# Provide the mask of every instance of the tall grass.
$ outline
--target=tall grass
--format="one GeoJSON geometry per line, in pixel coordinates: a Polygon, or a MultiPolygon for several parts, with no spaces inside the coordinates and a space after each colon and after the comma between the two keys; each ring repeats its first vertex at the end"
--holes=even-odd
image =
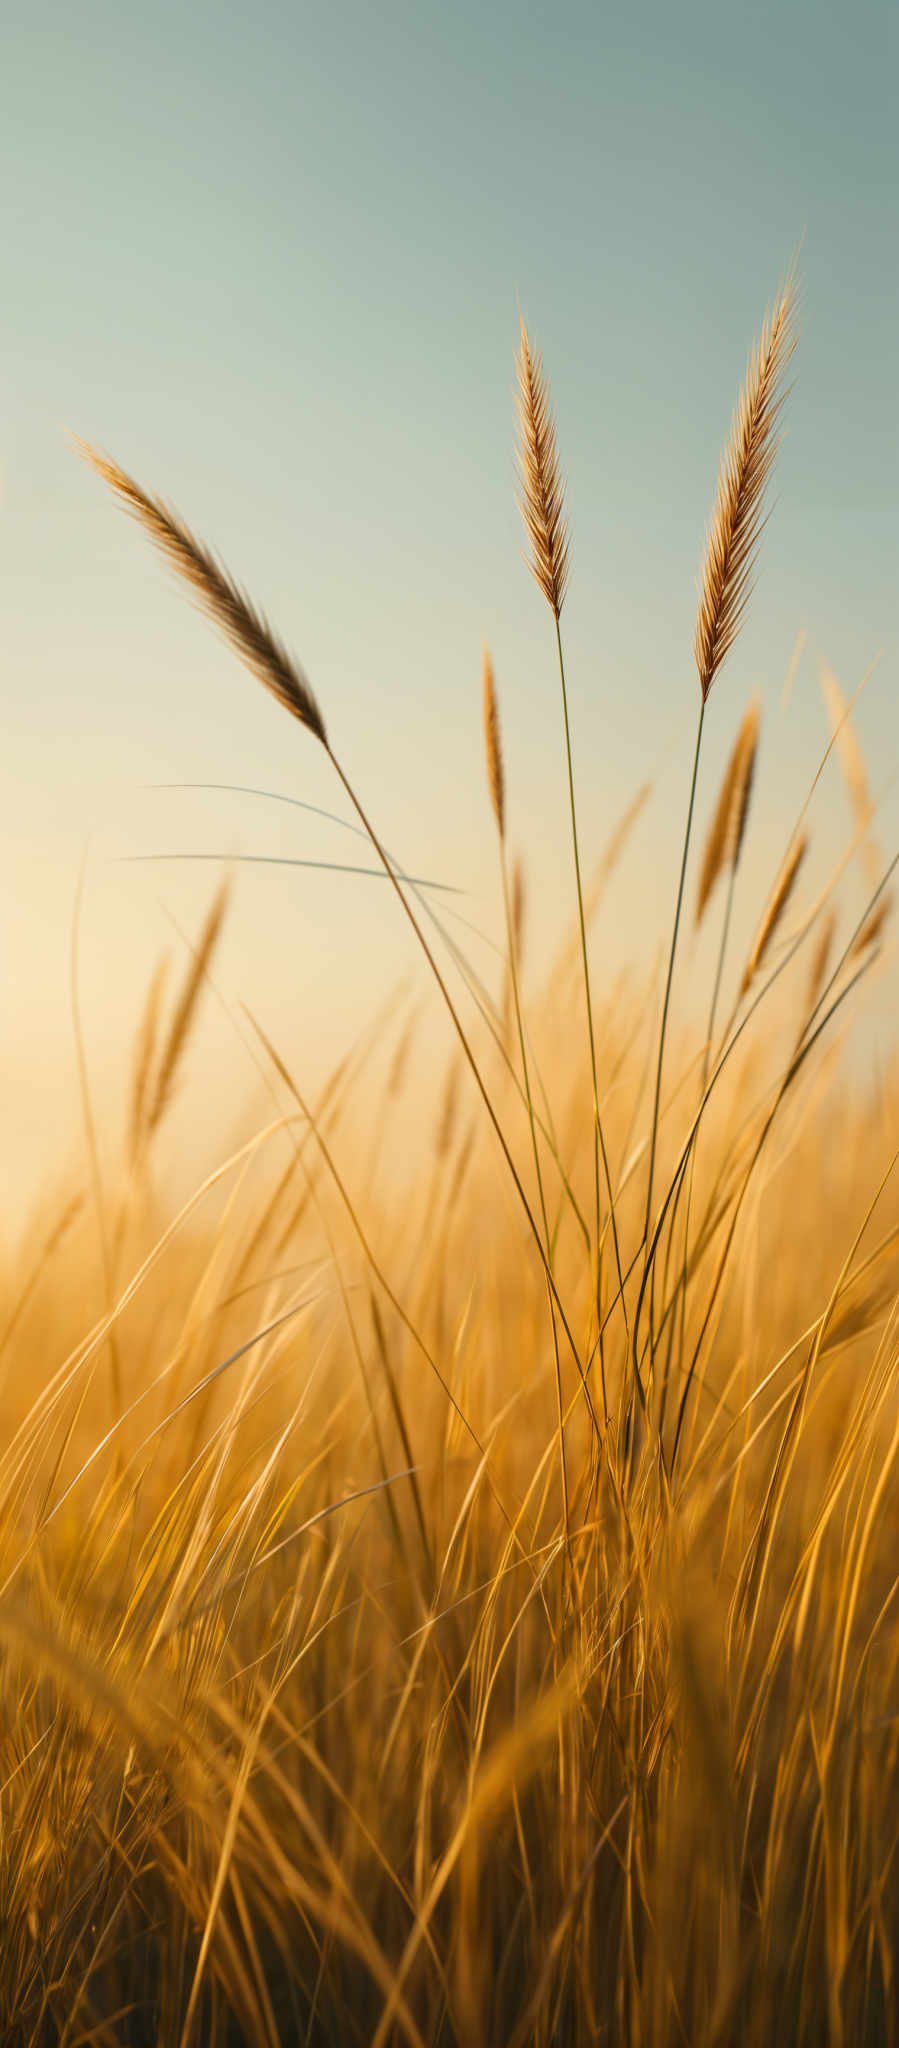
{"type": "Polygon", "coordinates": [[[522,972],[522,871],[510,859],[517,795],[505,770],[493,662],[483,661],[486,791],[497,829],[507,960],[502,988],[486,990],[426,889],[400,870],[340,764],[308,678],[237,584],[175,514],[107,458],[82,449],[247,665],[326,754],[405,918],[414,952],[456,1038],[431,1131],[398,1180],[380,1167],[417,1043],[430,1061],[428,1011],[383,1013],[310,1102],[300,1072],[249,1007],[234,1016],[269,1089],[271,1115],[171,1214],[157,1166],[210,980],[227,899],[217,894],[174,994],[158,969],[138,1028],[118,1180],[97,1174],[38,1219],[0,1300],[4,1417],[0,1478],[0,2036],[11,2043],[463,2045],[894,2042],[899,1921],[899,1631],[896,1618],[897,1298],[896,1075],[867,1099],[841,1060],[841,1039],[889,936],[890,868],[871,871],[871,804],[845,701],[827,685],[834,734],[849,781],[856,837],[817,898],[806,899],[807,802],[772,860],[767,902],[741,902],[759,714],[747,707],[699,858],[696,910],[708,918],[721,876],[728,885],[701,1031],[678,1008],[677,950],[709,692],[743,616],[794,331],[790,283],[754,352],[721,473],[701,589],[696,644],[701,709],[659,1028],[653,989],[597,976],[591,924],[645,792],[628,808],[591,877],[584,871],[574,789],[575,676],[566,678],[559,627],[569,548],[547,380],[524,329],[519,360],[523,505],[537,581],[555,617],[574,867],[571,927],[543,987],[522,972]],[[842,874],[857,844],[869,866],[863,914],[846,915],[842,874]]]}

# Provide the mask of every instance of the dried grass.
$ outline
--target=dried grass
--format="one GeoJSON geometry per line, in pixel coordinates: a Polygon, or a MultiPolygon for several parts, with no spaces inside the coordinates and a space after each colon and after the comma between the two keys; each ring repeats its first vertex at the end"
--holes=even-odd
{"type": "MultiPolygon", "coordinates": [[[[836,887],[786,950],[811,942],[811,986],[769,961],[806,849],[798,827],[748,956],[754,1000],[737,1011],[695,1097],[705,1042],[678,1031],[679,1066],[661,1108],[660,1209],[647,1239],[640,1180],[651,1134],[643,1024],[655,990],[604,971],[597,1013],[625,1274],[620,1294],[588,1228],[596,1103],[574,1043],[568,952],[526,1017],[513,975],[524,1097],[485,1000],[474,1044],[514,1150],[539,1182],[546,1261],[537,1249],[506,1161],[460,1118],[461,1049],[388,1190],[369,1174],[383,1137],[395,1148],[411,1021],[373,1084],[397,1012],[388,1008],[356,1058],[340,1060],[313,1110],[260,1026],[275,1101],[270,1121],[203,1180],[177,1215],[132,1160],[159,1139],[225,910],[224,888],[211,907],[164,1033],[158,980],[145,1009],[122,1137],[122,1188],[108,1175],[106,1200],[133,1204],[117,1299],[106,1304],[87,1206],[36,1227],[17,1274],[0,1272],[6,1412],[0,1467],[0,2038],[12,2048],[288,2048],[430,2048],[585,2048],[591,2042],[893,2044],[899,1897],[890,1869],[899,1822],[894,1517],[899,1266],[899,1193],[891,1182],[899,1084],[892,1068],[867,1100],[821,1033],[863,990],[889,910],[888,882],[831,972],[836,887]],[[98,1363],[114,1331],[130,1406],[117,1409],[98,1363]],[[548,1107],[538,1126],[528,1080],[531,1046],[548,1107]],[[556,1325],[574,1342],[563,1372],[556,1325]],[[677,1431],[659,1396],[670,1377],[677,1431]]],[[[719,872],[739,859],[756,741],[746,719],[714,820],[719,872]]],[[[505,795],[493,679],[484,694],[488,776],[502,841],[505,795]]],[[[520,866],[505,899],[510,969],[521,956],[520,866]]],[[[267,665],[241,623],[234,644],[267,665]]],[[[546,575],[556,621],[564,585],[546,575]]],[[[471,997],[480,981],[456,951],[471,997]]]]}

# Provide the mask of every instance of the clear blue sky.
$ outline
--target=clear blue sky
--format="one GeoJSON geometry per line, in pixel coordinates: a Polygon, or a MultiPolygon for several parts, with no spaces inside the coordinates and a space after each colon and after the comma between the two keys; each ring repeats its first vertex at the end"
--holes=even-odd
{"type": "MultiPolygon", "coordinates": [[[[752,336],[800,239],[803,332],[773,515],[745,637],[715,687],[704,803],[750,687],[761,687],[771,714],[765,773],[772,828],[754,850],[762,885],[826,735],[814,665],[825,654],[849,690],[882,652],[858,716],[877,788],[897,765],[897,195],[899,98],[895,9],[886,5],[601,5],[205,6],[40,5],[5,10],[0,103],[2,254],[0,481],[2,628],[0,791],[10,1040],[52,1049],[66,1036],[66,942],[77,861],[92,835],[83,947],[93,1048],[105,1060],[173,914],[194,923],[214,872],[111,868],[107,855],[188,846],[341,856],[333,828],[242,800],[151,794],[144,783],[197,778],[262,784],[326,804],[336,794],[310,744],[221,647],[66,444],[65,427],[96,441],[180,507],[264,605],[309,668],[337,747],[403,857],[472,891],[471,914],[496,929],[495,881],[481,757],[478,662],[485,634],[494,652],[507,747],[513,837],[529,844],[538,934],[547,934],[567,878],[563,775],[549,617],[525,571],[513,494],[511,393],[518,301],[544,352],[555,401],[572,525],[571,585],[565,620],[587,865],[647,765],[660,777],[625,903],[658,882],[649,927],[663,925],[697,694],[691,651],[695,580],[724,435],[752,336]],[[810,636],[789,716],[774,734],[781,680],[800,627],[810,636]],[[99,993],[115,964],[122,1004],[99,993]]],[[[225,980],[293,1029],[311,1056],[409,957],[380,884],[245,869],[225,980]]]]}

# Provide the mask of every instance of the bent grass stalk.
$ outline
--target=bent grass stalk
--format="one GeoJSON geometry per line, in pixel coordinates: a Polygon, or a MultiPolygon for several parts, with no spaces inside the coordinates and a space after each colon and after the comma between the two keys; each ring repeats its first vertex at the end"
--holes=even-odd
{"type": "Polygon", "coordinates": [[[149,495],[121,467],[83,441],[75,441],[79,453],[92,466],[190,587],[203,610],[218,625],[248,667],[291,715],[318,739],[391,884],[437,984],[499,1144],[544,1270],[579,1377],[595,1438],[601,1443],[602,1434],[584,1374],[579,1352],[544,1249],[541,1235],[467,1034],[432,949],[403,890],[391,860],[327,738],[325,723],[308,679],[261,614],[218,561],[162,500],[149,495]]]}
{"type": "MultiPolygon", "coordinates": [[[[514,1088],[493,1091],[541,1234],[540,1275],[499,1159],[463,1178],[468,1132],[455,1129],[430,1211],[426,1176],[368,1208],[338,1177],[335,1111],[282,1119],[218,1174],[214,1217],[174,1223],[99,1324],[94,1274],[76,1349],[69,1321],[85,1247],[68,1245],[27,1328],[15,1306],[3,1391],[13,1409],[39,1350],[67,1359],[7,1433],[1,1505],[4,1646],[12,1662],[0,1882],[6,1899],[0,2033],[91,2041],[124,2026],[170,2044],[348,2040],[525,2044],[574,2036],[769,2038],[882,2040],[889,2034],[897,1914],[885,1877],[899,1796],[895,1751],[896,1586],[889,1507],[895,1487],[896,1187],[887,1085],[863,1106],[851,1072],[826,1113],[842,1035],[820,1042],[876,965],[893,894],[891,865],[838,950],[823,920],[847,854],[815,904],[782,910],[728,1023],[715,1022],[723,954],[730,963],[733,869],[722,868],[710,1026],[674,1064],[675,987],[660,1095],[655,1204],[641,1242],[665,957],[651,1016],[627,1016],[626,986],[593,987],[605,1122],[627,1090],[616,1192],[632,1343],[650,1394],[652,1426],[640,1412],[617,1300],[611,1302],[612,1418],[598,1472],[582,1447],[584,1395],[563,1357],[570,1545],[558,1519],[559,1459],[539,1283],[564,1269],[545,1226],[570,1146],[589,1179],[590,1082],[581,1062],[552,1149],[536,1112],[543,1080],[531,1038],[510,880],[505,787],[494,776],[509,954],[501,1017],[472,969],[464,987],[496,1023],[514,1088]],[[104,1435],[108,1332],[118,1330],[137,1399],[104,1435]],[[391,1228],[416,1291],[390,1294],[380,1229],[391,1228]],[[418,1407],[422,1350],[440,1370],[449,1344],[444,1396],[418,1407]],[[627,1400],[640,1456],[631,1481],[621,1435],[627,1400]],[[863,1255],[878,1202],[887,1207],[879,1246],[863,1255]],[[663,1360],[668,1417],[655,1424],[663,1360]],[[297,1183],[280,1170],[287,1136],[297,1183]]],[[[124,1121],[122,1163],[132,1178],[169,1021],[151,989],[124,1121]]],[[[580,1351],[588,1378],[600,1345],[593,1323],[593,1189],[576,1274],[591,1319],[580,1351]]],[[[577,1017],[583,946],[574,920],[570,960],[547,994],[577,1017]]],[[[288,1070],[254,1032],[251,1052],[278,1100],[288,1070]]],[[[401,865],[392,870],[447,973],[441,941],[401,865]]],[[[486,1079],[494,1048],[476,1020],[467,1026],[486,1079]]],[[[252,631],[244,650],[263,670],[273,651],[252,631]]],[[[612,1204],[596,1241],[610,1278],[612,1204]]]]}

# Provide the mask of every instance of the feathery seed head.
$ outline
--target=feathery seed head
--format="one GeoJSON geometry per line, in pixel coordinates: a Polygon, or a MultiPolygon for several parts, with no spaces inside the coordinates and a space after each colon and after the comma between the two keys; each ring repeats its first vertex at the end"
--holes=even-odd
{"type": "Polygon", "coordinates": [[[737,756],[730,827],[730,834],[727,857],[734,871],[739,863],[748,817],[757,754],[760,720],[760,702],[755,696],[750,703],[741,726],[736,749],[737,756]]]}
{"type": "Polygon", "coordinates": [[[208,971],[222,928],[231,892],[231,877],[225,876],[212,901],[186,973],[161,1055],[155,1081],[152,1103],[148,1102],[145,1113],[145,1128],[148,1136],[155,1132],[170,1103],[174,1082],[190,1033],[208,971]]]}
{"type": "Polygon", "coordinates": [[[758,700],[754,697],[747,709],[737,735],[720,788],[718,800],[707,835],[698,883],[695,922],[698,927],[719,874],[729,865],[734,872],[738,864],[746,826],[757,750],[760,714],[758,700]]]}
{"type": "Polygon", "coordinates": [[[759,926],[742,979],[740,993],[744,994],[762,963],[788,904],[808,845],[807,835],[803,832],[794,842],[786,857],[759,926]]]}
{"type": "Polygon", "coordinates": [[[882,936],[885,925],[892,909],[892,893],[888,890],[875,905],[862,927],[852,947],[849,957],[853,959],[870,949],[882,936]]]}
{"type": "Polygon", "coordinates": [[[563,604],[568,575],[568,531],[564,505],[564,485],[559,466],[554,418],[541,354],[533,350],[522,319],[520,351],[516,363],[518,382],[517,394],[519,505],[531,547],[530,567],[558,622],[563,604]]]}
{"type": "Polygon", "coordinates": [[[136,1162],[141,1152],[145,1128],[151,1072],[156,1048],[163,992],[170,961],[166,954],[159,962],[150,983],[136,1045],[131,1094],[129,1133],[129,1150],[132,1163],[136,1162]]]}
{"type": "Polygon", "coordinates": [[[850,710],[836,676],[827,664],[822,662],[819,669],[820,682],[830,721],[833,738],[838,751],[860,842],[861,859],[871,888],[877,887],[883,863],[871,825],[874,809],[864,758],[850,715],[850,710]]]}
{"type": "Polygon", "coordinates": [[[435,1137],[435,1149],[438,1155],[442,1157],[448,1152],[457,1121],[461,1075],[460,1059],[455,1054],[451,1059],[448,1067],[435,1137]]]}
{"type": "Polygon", "coordinates": [[[277,699],[327,747],[327,737],[323,718],[309,684],[301,668],[247,597],[204,545],[162,500],[148,495],[124,470],[77,437],[73,437],[77,450],[109,486],[191,590],[201,609],[217,624],[243,661],[277,699]]]}
{"type": "Polygon", "coordinates": [[[525,884],[523,864],[519,855],[515,860],[512,875],[511,902],[511,916],[512,936],[516,960],[520,962],[522,952],[525,908],[525,884]]]}
{"type": "Polygon", "coordinates": [[[836,929],[836,915],[832,907],[824,920],[812,960],[807,995],[807,1007],[810,1012],[815,1008],[822,990],[829,961],[836,929]]]}
{"type": "Polygon", "coordinates": [[[493,670],[490,654],[485,645],[483,653],[483,711],[488,779],[493,808],[501,842],[505,837],[505,780],[493,670]]]}
{"type": "Polygon", "coordinates": [[[786,394],[781,381],[798,339],[795,325],[796,293],[792,271],[776,306],[766,320],[757,349],[752,352],[719,473],[716,501],[708,533],[700,586],[694,649],[702,697],[705,702],[719,669],[736,638],[751,587],[753,565],[763,523],[763,498],[778,446],[776,427],[786,394]]]}

